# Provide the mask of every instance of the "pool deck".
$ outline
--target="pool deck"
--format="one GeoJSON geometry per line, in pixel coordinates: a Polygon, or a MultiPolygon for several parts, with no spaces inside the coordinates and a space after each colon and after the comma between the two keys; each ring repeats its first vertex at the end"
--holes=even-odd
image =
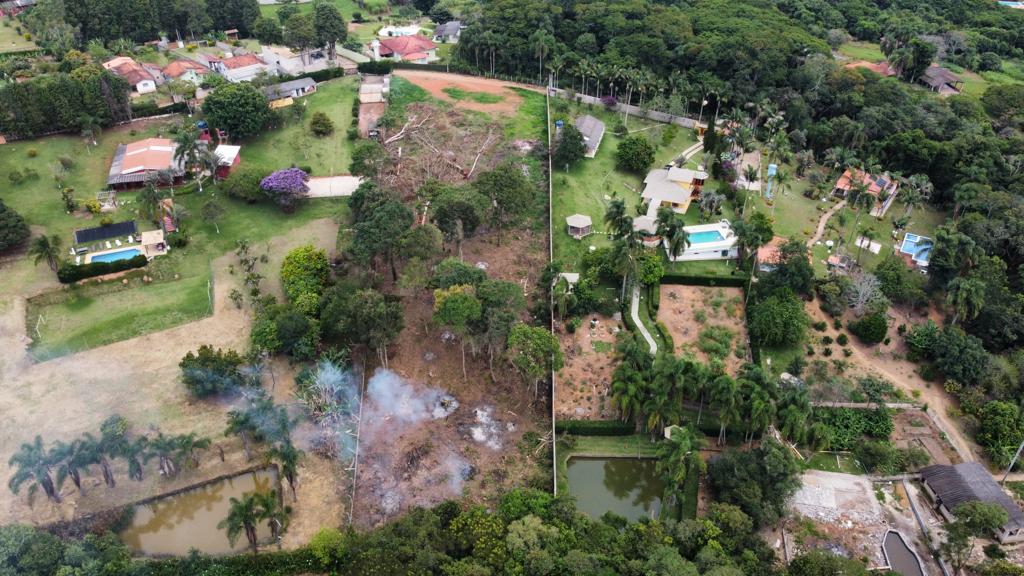
{"type": "Polygon", "coordinates": [[[161,243],[143,243],[141,239],[131,243],[124,242],[119,246],[112,244],[111,248],[92,253],[87,253],[81,263],[86,264],[93,263],[96,257],[128,250],[137,250],[148,259],[158,256],[166,254],[169,250],[166,244],[162,242],[162,234],[160,235],[161,243]]]}

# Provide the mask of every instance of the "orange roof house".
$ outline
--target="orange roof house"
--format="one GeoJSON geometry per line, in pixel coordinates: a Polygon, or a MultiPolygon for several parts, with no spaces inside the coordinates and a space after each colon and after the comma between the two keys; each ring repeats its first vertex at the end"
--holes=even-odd
{"type": "Polygon", "coordinates": [[[781,261],[781,254],[780,247],[785,243],[787,239],[781,236],[774,236],[768,243],[758,248],[756,255],[757,270],[764,272],[769,272],[775,269],[781,261]]]}
{"type": "Polygon", "coordinates": [[[172,140],[161,138],[149,138],[128,144],[119,144],[115,152],[114,158],[108,176],[108,185],[116,187],[124,187],[143,184],[148,176],[164,170],[169,170],[176,181],[184,176],[184,167],[173,158],[176,146],[172,140]]]}
{"type": "Polygon", "coordinates": [[[389,58],[399,61],[428,61],[436,59],[436,44],[427,37],[418,34],[414,35],[374,39],[370,44],[375,59],[389,58]]]}
{"type": "Polygon", "coordinates": [[[191,72],[196,75],[202,75],[210,72],[207,68],[193,61],[184,59],[170,62],[163,70],[164,75],[170,78],[178,78],[191,72]]]}
{"type": "Polygon", "coordinates": [[[141,94],[150,93],[156,91],[156,81],[153,75],[140,64],[131,58],[120,56],[102,64],[102,66],[107,70],[124,79],[131,85],[132,89],[141,94]]]}
{"type": "Polygon", "coordinates": [[[887,173],[875,176],[860,170],[847,169],[837,181],[832,194],[845,199],[850,191],[858,181],[863,184],[867,193],[877,198],[878,201],[869,213],[876,217],[882,217],[894,201],[898,191],[899,182],[887,173]]]}

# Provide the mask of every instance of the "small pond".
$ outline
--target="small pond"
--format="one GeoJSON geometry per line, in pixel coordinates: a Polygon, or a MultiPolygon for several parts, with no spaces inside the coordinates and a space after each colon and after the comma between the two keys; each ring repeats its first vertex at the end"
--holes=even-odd
{"type": "Polygon", "coordinates": [[[647,517],[658,517],[661,507],[661,501],[664,491],[664,484],[655,470],[655,460],[647,458],[603,458],[573,457],[568,460],[567,475],[569,491],[576,499],[578,509],[596,519],[609,511],[631,520],[647,517]]]}
{"type": "Polygon", "coordinates": [[[891,530],[886,533],[883,543],[883,551],[888,562],[891,570],[903,576],[925,576],[919,560],[915,554],[908,546],[899,532],[891,530]]]}
{"type": "MultiPolygon", "coordinates": [[[[225,530],[216,528],[218,524],[227,517],[230,506],[230,497],[240,498],[246,493],[265,492],[279,488],[276,469],[269,468],[247,473],[214,482],[192,489],[135,506],[132,522],[120,535],[122,541],[138,552],[147,555],[187,555],[192,548],[207,554],[224,554],[246,550],[248,544],[243,531],[233,548],[230,544],[225,530]]],[[[270,529],[262,522],[257,529],[261,541],[266,541],[271,537],[270,529]]]]}

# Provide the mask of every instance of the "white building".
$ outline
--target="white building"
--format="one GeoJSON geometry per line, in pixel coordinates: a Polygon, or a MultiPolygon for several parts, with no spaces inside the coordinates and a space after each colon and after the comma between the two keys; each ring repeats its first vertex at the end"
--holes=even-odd
{"type": "Polygon", "coordinates": [[[736,259],[739,257],[737,244],[738,240],[728,220],[722,220],[716,223],[683,227],[688,234],[690,244],[681,253],[675,254],[668,253],[667,241],[665,247],[669,260],[674,262],[683,261],[690,261],[736,259]]]}

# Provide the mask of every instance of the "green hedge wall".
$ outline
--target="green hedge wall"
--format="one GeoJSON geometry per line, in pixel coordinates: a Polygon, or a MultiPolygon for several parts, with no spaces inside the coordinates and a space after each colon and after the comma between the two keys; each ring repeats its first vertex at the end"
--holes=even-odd
{"type": "Polygon", "coordinates": [[[702,286],[736,287],[745,288],[749,282],[749,277],[746,273],[738,272],[731,276],[707,276],[675,274],[667,274],[662,277],[661,284],[676,284],[702,286]]]}
{"type": "Polygon", "coordinates": [[[278,576],[298,574],[320,574],[325,573],[320,563],[306,547],[291,551],[272,551],[262,552],[258,555],[244,554],[214,558],[201,557],[195,558],[188,557],[138,561],[133,567],[132,576],[170,576],[199,575],[214,567],[220,567],[211,571],[219,576],[278,576]]]}
{"type": "Polygon", "coordinates": [[[146,266],[148,262],[146,256],[140,254],[132,258],[110,262],[97,262],[79,265],[65,262],[59,267],[57,275],[60,282],[68,284],[87,278],[146,266]]]}
{"type": "Polygon", "coordinates": [[[156,116],[175,113],[188,113],[188,106],[183,102],[174,103],[163,107],[158,106],[155,102],[150,101],[131,104],[133,119],[156,116]]]}
{"type": "Polygon", "coordinates": [[[557,421],[555,425],[555,432],[561,434],[563,433],[577,435],[596,436],[627,436],[635,433],[635,428],[633,425],[614,420],[610,421],[594,420],[567,420],[565,421],[557,421]]]}

